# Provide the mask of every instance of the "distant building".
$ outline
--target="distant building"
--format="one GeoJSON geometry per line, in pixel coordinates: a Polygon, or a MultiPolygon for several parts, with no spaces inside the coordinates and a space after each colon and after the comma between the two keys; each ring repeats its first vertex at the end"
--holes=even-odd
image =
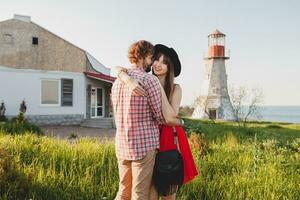
{"type": "Polygon", "coordinates": [[[74,45],[31,21],[30,16],[15,15],[13,19],[0,22],[0,102],[4,101],[6,105],[6,115],[11,117],[17,115],[19,111],[19,106],[24,98],[27,105],[27,110],[26,115],[28,119],[38,124],[80,124],[86,121],[90,124],[94,125],[101,124],[105,127],[111,127],[112,124],[110,100],[110,90],[115,78],[110,76],[110,69],[104,66],[86,51],[74,45]]]}
{"type": "Polygon", "coordinates": [[[192,117],[197,118],[207,118],[216,119],[231,120],[235,120],[233,109],[228,92],[227,80],[227,76],[225,66],[225,60],[229,59],[229,55],[226,55],[225,50],[225,34],[221,33],[221,32],[217,30],[208,36],[208,52],[205,58],[205,71],[203,79],[200,97],[196,101],[196,105],[192,117]]]}

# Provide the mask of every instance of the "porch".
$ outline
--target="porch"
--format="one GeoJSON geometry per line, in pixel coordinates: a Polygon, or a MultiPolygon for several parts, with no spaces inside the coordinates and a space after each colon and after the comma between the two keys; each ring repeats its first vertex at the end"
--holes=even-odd
{"type": "Polygon", "coordinates": [[[97,118],[87,119],[83,120],[81,124],[80,125],[80,126],[85,127],[99,128],[103,128],[108,129],[115,128],[114,119],[111,117],[107,117],[109,118],[97,118]]]}
{"type": "Polygon", "coordinates": [[[99,73],[85,72],[86,78],[86,117],[80,125],[84,127],[103,128],[114,128],[114,120],[112,116],[113,114],[111,100],[110,95],[111,97],[111,89],[113,82],[115,78],[99,73]]]}

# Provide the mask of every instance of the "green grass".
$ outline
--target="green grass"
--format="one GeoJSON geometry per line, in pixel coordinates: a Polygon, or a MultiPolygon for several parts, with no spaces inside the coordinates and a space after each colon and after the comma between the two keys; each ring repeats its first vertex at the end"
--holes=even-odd
{"type": "Polygon", "coordinates": [[[210,141],[214,140],[218,140],[218,139],[223,137],[227,134],[230,133],[237,137],[241,142],[248,139],[252,139],[256,136],[257,140],[262,141],[262,140],[273,139],[277,140],[279,143],[284,145],[292,141],[296,138],[300,138],[300,124],[281,123],[263,122],[247,122],[247,128],[239,127],[236,122],[230,122],[218,121],[214,122],[206,120],[185,119],[185,126],[188,133],[193,132],[204,133],[210,141]]]}
{"type": "MultiPolygon", "coordinates": [[[[200,174],[194,181],[180,188],[177,199],[191,200],[206,199],[279,199],[299,199],[300,195],[300,125],[283,123],[255,122],[248,123],[246,129],[239,127],[235,122],[216,122],[186,119],[186,128],[188,135],[192,133],[203,134],[208,146],[204,147],[206,154],[202,157],[193,142],[191,145],[197,167],[200,174]]],[[[8,151],[21,174],[25,174],[28,178],[30,186],[26,196],[22,196],[21,199],[86,199],[114,199],[118,188],[118,172],[113,141],[102,141],[94,139],[62,140],[36,135],[29,133],[22,135],[9,135],[0,130],[0,147],[8,151]]],[[[15,199],[9,191],[1,192],[0,199],[15,199]]]]}
{"type": "Polygon", "coordinates": [[[45,137],[40,137],[30,134],[16,136],[2,135],[0,138],[0,146],[5,147],[14,157],[15,162],[20,164],[22,171],[34,178],[33,179],[31,189],[27,198],[38,199],[102,199],[102,197],[108,197],[108,199],[112,199],[118,187],[118,176],[116,159],[114,155],[114,144],[111,142],[100,142],[94,139],[82,139],[75,144],[71,144],[66,140],[62,140],[45,137]]]}

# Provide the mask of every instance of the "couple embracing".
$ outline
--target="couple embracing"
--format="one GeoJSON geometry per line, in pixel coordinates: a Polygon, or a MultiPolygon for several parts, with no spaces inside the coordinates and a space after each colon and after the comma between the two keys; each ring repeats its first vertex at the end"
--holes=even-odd
{"type": "Polygon", "coordinates": [[[181,126],[181,120],[177,117],[182,96],[182,92],[180,86],[174,83],[174,78],[180,74],[181,70],[181,63],[175,50],[164,45],[158,44],[154,46],[149,41],[141,40],[131,45],[128,52],[128,57],[133,66],[127,69],[117,66],[118,78],[113,85],[112,90],[112,100],[116,125],[116,154],[118,162],[119,176],[119,190],[116,197],[117,200],[157,200],[160,196],[163,199],[176,199],[176,193],[180,185],[189,182],[198,174],[185,133],[181,126]],[[157,164],[155,160],[158,152],[165,152],[176,149],[179,151],[182,159],[182,181],[178,184],[171,184],[169,179],[173,177],[166,177],[155,174],[155,168],[157,164]],[[151,70],[152,65],[152,74],[146,73],[151,70]]]}

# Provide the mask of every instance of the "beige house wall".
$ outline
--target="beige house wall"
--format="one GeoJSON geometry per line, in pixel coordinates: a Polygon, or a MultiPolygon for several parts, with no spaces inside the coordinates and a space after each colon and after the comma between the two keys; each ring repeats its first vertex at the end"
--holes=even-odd
{"type": "MultiPolygon", "coordinates": [[[[80,72],[87,71],[87,66],[89,63],[86,56],[85,51],[79,48],[47,30],[32,22],[25,22],[20,20],[13,19],[0,22],[0,65],[20,69],[35,69],[57,71],[80,72]],[[32,37],[38,37],[38,45],[32,45],[32,37]]],[[[88,71],[93,71],[92,69],[88,69],[88,71]]]]}

